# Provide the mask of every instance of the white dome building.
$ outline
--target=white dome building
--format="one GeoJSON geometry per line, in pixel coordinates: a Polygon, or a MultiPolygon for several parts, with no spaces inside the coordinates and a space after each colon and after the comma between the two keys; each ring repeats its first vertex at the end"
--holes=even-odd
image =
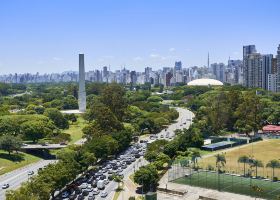
{"type": "Polygon", "coordinates": [[[210,86],[208,85],[215,86],[221,86],[224,84],[221,81],[213,79],[201,78],[203,79],[196,79],[187,83],[187,85],[192,86],[210,86]]]}

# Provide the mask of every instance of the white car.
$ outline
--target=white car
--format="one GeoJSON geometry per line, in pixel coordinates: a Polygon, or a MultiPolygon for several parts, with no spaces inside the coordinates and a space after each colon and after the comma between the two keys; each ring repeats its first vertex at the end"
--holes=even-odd
{"type": "Polygon", "coordinates": [[[34,171],[28,171],[28,175],[33,175],[34,173],[34,171]]]}
{"type": "Polygon", "coordinates": [[[98,195],[100,191],[99,192],[98,188],[94,188],[92,192],[94,195],[98,195]]]}
{"type": "Polygon", "coordinates": [[[104,191],[102,191],[100,196],[103,198],[107,197],[108,193],[104,191]]]}
{"type": "Polygon", "coordinates": [[[9,184],[7,183],[6,183],[2,185],[2,189],[6,189],[9,188],[9,184]]]}
{"type": "Polygon", "coordinates": [[[108,179],[104,179],[104,183],[107,185],[109,182],[109,180],[108,179]]]}

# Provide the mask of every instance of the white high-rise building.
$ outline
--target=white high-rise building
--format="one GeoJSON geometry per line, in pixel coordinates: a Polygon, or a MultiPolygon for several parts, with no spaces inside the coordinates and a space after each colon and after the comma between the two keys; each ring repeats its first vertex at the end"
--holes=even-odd
{"type": "Polygon", "coordinates": [[[277,74],[268,74],[267,83],[267,90],[273,92],[277,92],[277,74]]]}

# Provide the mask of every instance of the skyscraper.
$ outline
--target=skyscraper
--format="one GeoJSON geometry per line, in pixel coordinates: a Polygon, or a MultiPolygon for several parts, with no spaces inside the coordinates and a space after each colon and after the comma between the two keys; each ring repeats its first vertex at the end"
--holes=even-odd
{"type": "Polygon", "coordinates": [[[277,92],[280,92],[280,43],[278,47],[277,54],[276,58],[277,60],[277,92]]]}
{"type": "Polygon", "coordinates": [[[253,54],[249,54],[246,56],[245,65],[245,80],[244,84],[246,87],[253,88],[258,87],[262,87],[262,74],[263,76],[262,69],[262,55],[258,53],[251,53],[253,54]]]}
{"type": "Polygon", "coordinates": [[[85,73],[84,58],[84,54],[79,54],[79,93],[78,97],[79,111],[81,112],[85,112],[86,110],[86,99],[85,82],[85,73]]]}
{"type": "Polygon", "coordinates": [[[262,70],[261,68],[262,76],[262,88],[267,90],[268,88],[268,74],[272,74],[272,67],[273,55],[271,54],[266,54],[268,55],[263,55],[262,58],[262,70]]]}
{"type": "Polygon", "coordinates": [[[175,68],[174,66],[175,71],[179,71],[182,70],[182,62],[180,61],[176,61],[175,64],[175,68]]]}
{"type": "Polygon", "coordinates": [[[212,74],[216,77],[214,78],[222,82],[225,82],[225,64],[223,63],[214,63],[212,65],[211,63],[211,68],[212,74]]]}
{"type": "Polygon", "coordinates": [[[243,77],[243,85],[247,87],[250,87],[248,86],[249,84],[249,74],[248,61],[249,55],[257,52],[256,49],[255,45],[246,45],[248,46],[243,46],[243,70],[240,71],[243,71],[243,74],[240,74],[241,77],[243,77]]]}

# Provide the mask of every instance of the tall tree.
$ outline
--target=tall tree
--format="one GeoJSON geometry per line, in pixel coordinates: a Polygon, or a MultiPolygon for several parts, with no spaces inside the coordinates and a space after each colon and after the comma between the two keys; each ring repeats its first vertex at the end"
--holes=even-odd
{"type": "Polygon", "coordinates": [[[235,124],[235,127],[241,132],[248,134],[253,131],[256,132],[260,129],[262,122],[262,117],[263,105],[261,101],[260,102],[260,97],[255,94],[251,92],[245,92],[243,96],[243,101],[238,107],[235,113],[235,114],[238,119],[235,124]]]}
{"type": "Polygon", "coordinates": [[[199,158],[201,158],[201,155],[199,151],[193,151],[191,154],[191,159],[194,164],[194,169],[196,166],[198,157],[199,158]]]}
{"type": "Polygon", "coordinates": [[[57,127],[61,129],[65,129],[69,128],[69,123],[68,121],[58,109],[54,108],[49,108],[45,110],[44,115],[50,118],[57,127]]]}
{"type": "Polygon", "coordinates": [[[243,155],[239,157],[238,160],[239,163],[243,163],[243,164],[244,178],[246,175],[246,164],[250,163],[249,162],[249,157],[247,155],[243,155]]]}
{"type": "Polygon", "coordinates": [[[135,172],[134,179],[135,182],[143,187],[144,191],[147,191],[151,189],[155,189],[157,185],[158,179],[159,181],[159,176],[157,170],[155,166],[151,164],[149,164],[149,165],[141,167],[140,168],[139,170],[135,172]]]}
{"type": "Polygon", "coordinates": [[[128,103],[127,105],[127,100],[125,97],[125,92],[124,88],[121,85],[114,83],[106,86],[103,90],[101,96],[101,102],[107,106],[116,116],[118,119],[119,120],[121,121],[125,115],[125,113],[128,103]]]}
{"type": "Polygon", "coordinates": [[[267,163],[266,167],[272,168],[272,181],[274,178],[274,172],[276,168],[280,168],[280,162],[278,160],[274,159],[272,160],[271,160],[267,163]]]}
{"type": "Polygon", "coordinates": [[[252,165],[251,163],[252,167],[255,167],[256,177],[258,177],[258,167],[263,167],[264,166],[261,160],[256,159],[252,160],[252,165]]]}
{"type": "Polygon", "coordinates": [[[19,150],[22,144],[22,140],[18,137],[12,136],[14,135],[7,134],[0,137],[0,148],[3,149],[3,150],[8,152],[10,156],[10,154],[11,152],[15,150],[19,150]]]}

